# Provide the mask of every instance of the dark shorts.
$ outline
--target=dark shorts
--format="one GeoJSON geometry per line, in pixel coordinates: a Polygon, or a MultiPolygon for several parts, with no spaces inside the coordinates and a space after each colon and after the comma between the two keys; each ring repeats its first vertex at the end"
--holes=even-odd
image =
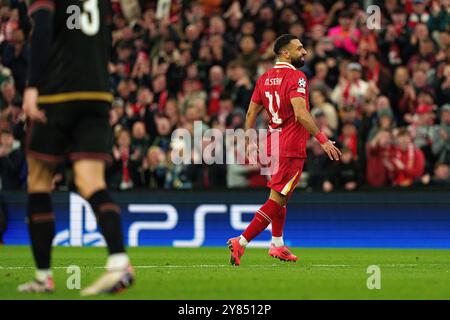
{"type": "Polygon", "coordinates": [[[105,102],[96,102],[79,101],[75,102],[68,102],[60,104],[43,105],[39,107],[46,112],[47,123],[42,123],[33,121],[28,123],[27,132],[26,150],[28,156],[43,161],[53,163],[61,163],[67,160],[74,161],[84,159],[96,159],[110,162],[111,158],[110,154],[112,142],[112,131],[109,120],[110,104],[105,102]]]}

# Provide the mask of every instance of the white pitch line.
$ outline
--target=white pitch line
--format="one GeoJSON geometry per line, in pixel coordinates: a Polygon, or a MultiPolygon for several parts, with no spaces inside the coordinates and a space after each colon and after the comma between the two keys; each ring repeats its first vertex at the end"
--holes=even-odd
{"type": "Polygon", "coordinates": [[[334,264],[328,264],[330,265],[324,264],[319,264],[315,265],[310,265],[310,267],[355,267],[359,265],[348,265],[342,264],[344,265],[334,264]]]}
{"type": "MultiPolygon", "coordinates": [[[[223,264],[216,265],[212,264],[202,264],[198,265],[141,265],[133,266],[133,268],[138,269],[146,269],[169,268],[232,268],[232,266],[223,264]]],[[[300,268],[307,268],[311,267],[316,268],[336,268],[359,267],[366,267],[365,265],[347,264],[317,264],[313,265],[308,265],[300,266],[300,268]]],[[[427,266],[439,266],[443,264],[379,264],[380,267],[404,267],[427,266]]],[[[282,267],[287,265],[285,264],[277,264],[257,265],[243,265],[246,267],[261,268],[265,268],[282,267]]],[[[0,266],[0,269],[5,270],[14,270],[29,269],[33,269],[36,267],[30,266],[12,266],[8,267],[0,266]]],[[[104,269],[104,266],[89,266],[85,267],[80,268],[93,269],[104,269]]],[[[52,268],[57,270],[60,269],[67,269],[67,267],[57,266],[52,268]]],[[[288,264],[294,266],[296,264],[288,264]]]]}
{"type": "MultiPolygon", "coordinates": [[[[132,267],[135,269],[140,269],[161,268],[218,268],[233,267],[230,265],[138,265],[132,267]]],[[[35,268],[31,266],[12,266],[10,267],[5,267],[0,269],[10,270],[31,269],[35,268]]],[[[247,267],[257,267],[264,268],[279,267],[284,265],[247,265],[247,267]]],[[[100,269],[104,269],[104,266],[90,266],[86,267],[80,267],[83,268],[100,269]]],[[[52,267],[52,269],[67,269],[67,267],[56,266],[58,267],[52,267]]]]}

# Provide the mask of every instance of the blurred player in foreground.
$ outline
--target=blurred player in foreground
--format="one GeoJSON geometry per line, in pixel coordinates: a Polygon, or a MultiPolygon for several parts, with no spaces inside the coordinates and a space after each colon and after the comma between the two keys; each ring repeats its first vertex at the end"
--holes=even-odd
{"type": "Polygon", "coordinates": [[[111,132],[109,121],[109,111],[113,96],[110,92],[109,77],[107,66],[110,59],[111,41],[111,31],[108,24],[111,19],[111,4],[109,0],[88,0],[81,2],[77,0],[60,1],[54,0],[29,0],[29,15],[34,24],[31,40],[30,62],[27,87],[24,94],[24,103],[23,107],[28,119],[27,130],[28,196],[27,219],[33,254],[37,269],[33,280],[18,287],[19,292],[54,292],[54,284],[50,266],[52,241],[55,234],[55,221],[50,194],[52,190],[52,181],[56,165],[69,159],[73,164],[76,186],[80,195],[88,201],[96,214],[97,222],[107,244],[109,255],[106,266],[106,272],[92,285],[81,292],[82,295],[90,295],[120,292],[130,286],[134,280],[134,273],[124,247],[119,207],[112,199],[106,188],[104,173],[106,161],[110,160],[109,151],[111,132]],[[80,8],[80,13],[69,21],[67,12],[71,12],[75,6],[80,8]]]}
{"type": "Polygon", "coordinates": [[[232,265],[240,265],[240,261],[249,242],[268,227],[272,222],[272,242],[269,252],[270,256],[286,261],[297,261],[297,257],[290,252],[289,248],[285,245],[282,237],[286,214],[286,206],[289,198],[300,178],[306,156],[306,146],[310,133],[320,142],[322,147],[331,160],[340,160],[341,152],[334,145],[318,128],[309,112],[308,90],[307,79],[304,73],[296,68],[304,66],[304,58],[307,53],[299,39],[292,35],[286,34],[279,37],[275,42],[274,49],[278,60],[275,66],[260,77],[256,84],[247,113],[245,125],[245,130],[253,129],[258,115],[264,108],[270,117],[269,126],[269,135],[276,130],[279,134],[279,140],[277,154],[271,154],[271,161],[278,161],[278,166],[267,185],[271,189],[269,198],[265,204],[257,211],[253,219],[245,231],[238,237],[228,239],[228,246],[231,252],[230,261],[232,265]]]}

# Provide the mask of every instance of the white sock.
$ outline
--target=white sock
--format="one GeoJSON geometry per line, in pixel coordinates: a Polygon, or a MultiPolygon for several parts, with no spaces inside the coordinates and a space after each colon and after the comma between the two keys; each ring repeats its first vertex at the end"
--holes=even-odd
{"type": "Polygon", "coordinates": [[[284,246],[284,244],[283,237],[272,237],[272,242],[275,246],[276,247],[278,248],[284,246]]]}
{"type": "Polygon", "coordinates": [[[245,247],[247,246],[249,242],[241,235],[239,240],[239,244],[244,247],[245,247]]]}
{"type": "Polygon", "coordinates": [[[49,276],[52,276],[52,271],[49,269],[37,269],[35,272],[35,279],[40,282],[45,282],[49,276]]]}
{"type": "Polygon", "coordinates": [[[127,268],[129,264],[129,258],[127,254],[125,253],[119,253],[115,254],[111,254],[108,258],[106,266],[107,271],[112,271],[123,270],[127,268]]]}

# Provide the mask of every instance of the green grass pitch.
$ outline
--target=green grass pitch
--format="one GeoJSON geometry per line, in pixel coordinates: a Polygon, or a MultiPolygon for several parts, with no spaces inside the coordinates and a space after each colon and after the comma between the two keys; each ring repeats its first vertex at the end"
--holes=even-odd
{"type": "MultiPolygon", "coordinates": [[[[114,297],[106,295],[96,299],[263,299],[450,299],[450,250],[429,250],[353,249],[315,249],[293,248],[293,252],[299,256],[299,261],[295,263],[282,262],[269,257],[266,250],[249,248],[242,260],[242,265],[238,267],[229,266],[229,253],[227,248],[206,248],[194,249],[150,247],[128,249],[137,275],[137,282],[132,289],[114,297]],[[380,267],[381,275],[381,289],[368,290],[366,281],[371,275],[366,272],[369,265],[376,265],[380,267]]],[[[70,265],[78,265],[81,269],[81,287],[83,288],[101,274],[106,254],[104,248],[55,248],[53,258],[56,293],[49,295],[20,294],[16,292],[17,285],[30,279],[33,274],[33,264],[29,247],[20,246],[2,246],[0,250],[0,299],[80,299],[79,290],[67,290],[66,283],[69,275],[66,268],[70,265]]]]}

